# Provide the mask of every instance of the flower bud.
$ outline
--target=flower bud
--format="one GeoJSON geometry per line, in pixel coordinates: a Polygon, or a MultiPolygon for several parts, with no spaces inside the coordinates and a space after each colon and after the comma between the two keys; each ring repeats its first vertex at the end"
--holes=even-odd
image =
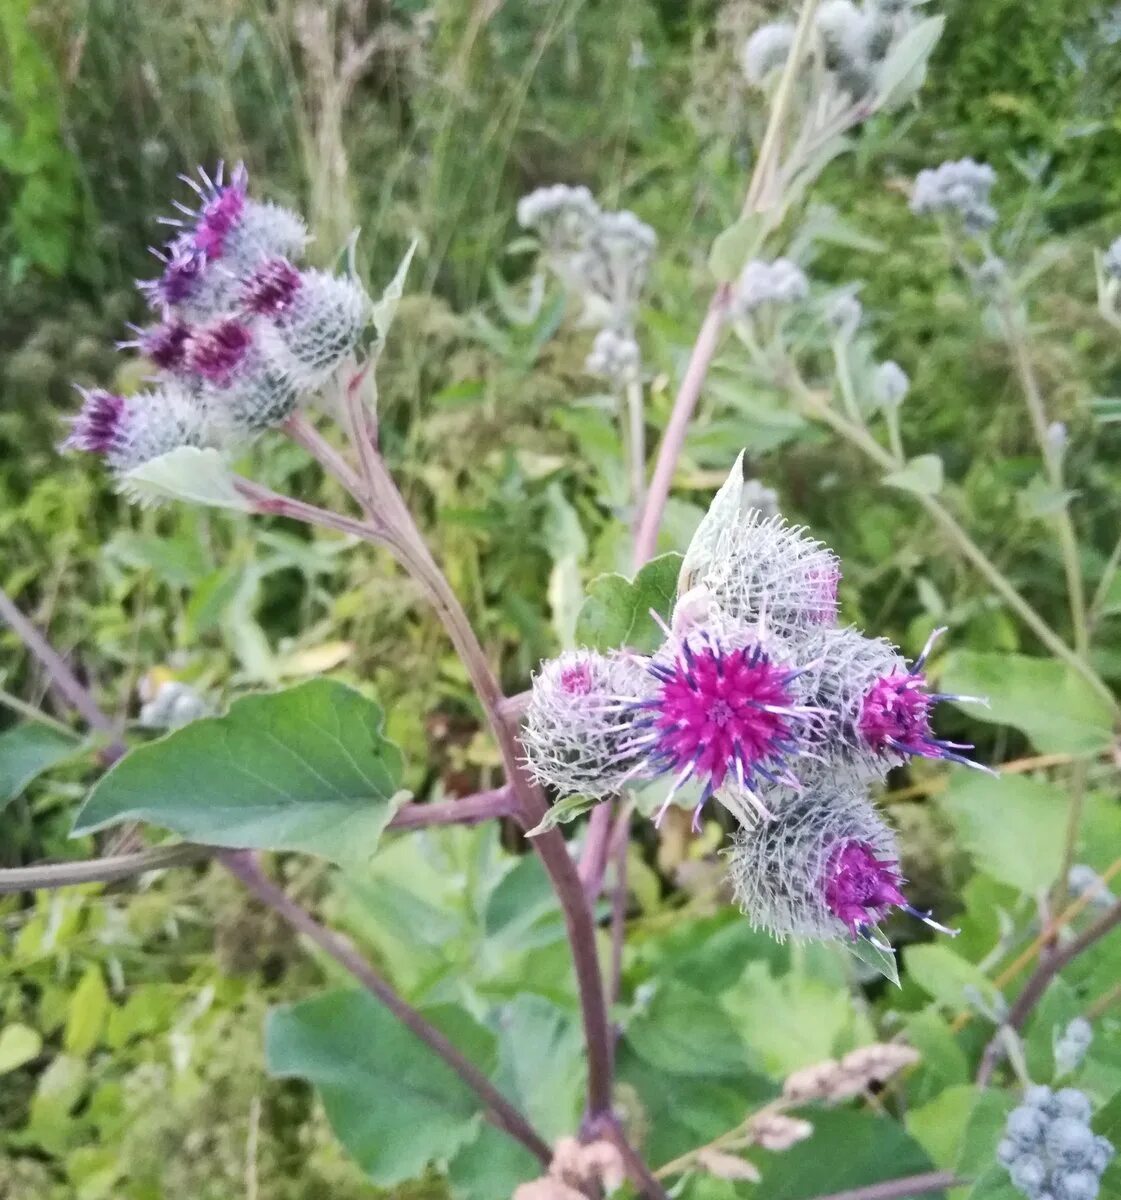
{"type": "Polygon", "coordinates": [[[899,365],[890,359],[879,364],[874,371],[872,381],[872,394],[877,405],[882,409],[895,409],[901,405],[910,388],[910,379],[899,365]]]}
{"type": "Polygon", "coordinates": [[[126,397],[100,390],[82,391],[83,406],[72,422],[71,431],[62,447],[101,455],[116,474],[122,475],[144,463],[182,446],[202,447],[210,444],[211,430],[203,410],[192,395],[177,385],[168,383],[151,391],[126,397]]]}
{"type": "Polygon", "coordinates": [[[806,299],[809,293],[809,282],[803,270],[787,258],[778,258],[771,262],[753,260],[746,265],[740,277],[733,301],[734,308],[740,315],[749,316],[765,306],[790,306],[806,299]]]}
{"type": "Polygon", "coordinates": [[[752,33],[743,48],[741,59],[742,67],[748,83],[757,88],[762,88],[770,76],[785,63],[794,40],[794,26],[787,22],[776,22],[761,26],[752,33]]]}
{"type": "Polygon", "coordinates": [[[944,162],[935,168],[922,170],[915,179],[910,206],[915,215],[942,215],[954,217],[960,222],[965,233],[972,235],[984,232],[994,224],[998,215],[989,203],[989,195],[996,178],[995,172],[990,166],[967,159],[944,162]]]}

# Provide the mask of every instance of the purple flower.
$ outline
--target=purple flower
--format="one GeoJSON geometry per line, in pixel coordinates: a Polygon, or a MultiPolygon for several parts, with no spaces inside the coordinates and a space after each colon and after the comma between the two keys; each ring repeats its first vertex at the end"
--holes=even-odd
{"type": "Polygon", "coordinates": [[[824,884],[826,905],[833,914],[850,928],[854,937],[865,927],[877,924],[893,906],[906,907],[907,902],[899,886],[901,882],[897,863],[877,857],[872,847],[865,842],[846,842],[836,848],[828,864],[824,884]]]}
{"type": "Polygon", "coordinates": [[[201,184],[188,175],[179,176],[198,196],[201,205],[195,210],[176,201],[173,205],[188,219],[163,218],[163,223],[184,228],[194,249],[210,259],[220,259],[226,249],[226,240],[241,218],[246,206],[248,177],[245,167],[240,163],[235,167],[228,182],[224,182],[224,164],[220,162],[213,181],[200,166],[201,184]]]}
{"type": "Polygon", "coordinates": [[[967,701],[974,698],[929,692],[923,668],[933,643],[946,630],[937,628],[930,636],[922,652],[908,670],[892,669],[874,680],[864,694],[856,724],[858,732],[869,749],[878,754],[895,753],[947,760],[973,767],[979,766],[957,751],[973,749],[972,745],[941,740],[934,736],[930,722],[930,714],[935,703],[941,700],[967,701]]]}
{"type": "Polygon", "coordinates": [[[191,370],[206,380],[221,387],[226,386],[234,373],[249,352],[253,339],[251,329],[235,318],[221,318],[193,331],[188,341],[187,363],[191,370]]]}
{"type": "Polygon", "coordinates": [[[196,295],[207,266],[207,259],[205,254],[182,239],[175,239],[165,251],[152,251],[164,264],[163,272],[157,279],[140,282],[139,287],[153,307],[160,308],[184,304],[196,295]]]}
{"type": "Polygon", "coordinates": [[[260,316],[275,316],[287,310],[301,286],[301,276],[298,270],[284,258],[274,258],[263,263],[254,270],[243,287],[241,300],[247,310],[260,316]]]}
{"type": "Polygon", "coordinates": [[[187,345],[192,333],[191,327],[177,317],[171,317],[157,325],[138,331],[136,340],[119,343],[121,347],[136,348],[162,370],[173,371],[184,364],[187,351],[187,345]]]}
{"type": "Polygon", "coordinates": [[[75,449],[86,452],[107,455],[121,443],[128,404],[124,397],[101,389],[93,390],[79,389],[83,399],[82,407],[76,417],[72,420],[70,433],[63,443],[63,449],[75,449]]]}
{"type": "Polygon", "coordinates": [[[702,784],[702,795],[694,810],[694,827],[698,827],[702,806],[727,783],[734,783],[765,814],[752,793],[757,775],[768,782],[798,786],[787,770],[787,757],[798,752],[799,725],[807,718],[790,685],[800,673],[778,664],[757,640],[735,648],[723,645],[717,637],[703,630],[694,643],[688,635],[681,640],[672,658],[654,657],[646,667],[659,685],[653,697],[638,701],[636,707],[644,714],[637,724],[652,774],[676,773],[674,786],[658,816],[664,814],[676,790],[692,777],[702,784]]]}

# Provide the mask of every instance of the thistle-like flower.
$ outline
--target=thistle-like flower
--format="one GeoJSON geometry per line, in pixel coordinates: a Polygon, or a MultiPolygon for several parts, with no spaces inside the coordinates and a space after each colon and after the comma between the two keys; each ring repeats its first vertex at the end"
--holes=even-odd
{"type": "Polygon", "coordinates": [[[572,258],[567,267],[570,286],[574,283],[584,302],[586,320],[594,324],[618,326],[628,324],[644,290],[657,242],[655,231],[629,210],[601,212],[589,229],[584,245],[572,258]]]}
{"type": "Polygon", "coordinates": [[[200,167],[200,182],[187,175],[179,176],[196,194],[199,204],[193,209],[179,202],[173,202],[183,217],[162,219],[163,223],[179,229],[184,242],[212,263],[220,261],[234,277],[244,275],[266,257],[291,257],[301,253],[308,240],[307,227],[297,214],[274,204],[253,200],[248,195],[248,174],[243,164],[237,164],[227,182],[224,178],[224,165],[220,162],[213,181],[200,167]]]}
{"type": "Polygon", "coordinates": [[[807,661],[806,682],[810,701],[821,713],[809,736],[815,751],[834,767],[847,769],[862,779],[882,778],[888,770],[914,756],[946,760],[985,770],[961,753],[973,747],[936,738],[929,721],[934,704],[942,700],[984,702],[971,697],[929,692],[924,667],[934,641],[944,630],[934,630],[919,657],[910,665],[887,639],[867,637],[854,628],[825,628],[809,634],[801,647],[807,661]]]}
{"type": "Polygon", "coordinates": [[[770,77],[786,60],[794,39],[794,26],[788,22],[775,22],[761,26],[750,35],[742,50],[741,62],[746,80],[755,88],[762,88],[770,77]]]}
{"type": "Polygon", "coordinates": [[[1066,1088],[1054,1092],[1049,1087],[1038,1085],[1026,1089],[1023,1103],[1009,1114],[996,1154],[997,1160],[1007,1169],[1013,1186],[1030,1200],[1095,1200],[1099,1193],[1101,1177],[1114,1156],[1114,1147],[1107,1138],[1095,1135],[1090,1126],[1092,1110],[1088,1097],[1078,1089],[1066,1088]]]}
{"type": "Polygon", "coordinates": [[[689,584],[705,588],[717,605],[733,621],[751,625],[763,623],[767,630],[785,639],[794,640],[819,627],[832,624],[836,618],[840,565],[835,555],[821,543],[805,535],[801,528],[788,525],[782,518],[751,510],[741,520],[719,529],[689,584]]]}
{"type": "Polygon", "coordinates": [[[349,354],[356,349],[371,316],[371,301],[359,283],[318,270],[297,271],[284,259],[270,259],[262,263],[247,279],[242,292],[242,302],[249,311],[262,314],[261,329],[263,343],[282,371],[302,390],[320,386],[349,354]]]}
{"type": "Polygon", "coordinates": [[[205,253],[195,247],[187,236],[174,239],[163,251],[152,247],[151,251],[163,265],[162,274],[153,280],[139,281],[138,286],[152,308],[162,313],[170,309],[191,321],[206,320],[228,308],[236,292],[236,280],[229,272],[210,263],[205,253]]]}
{"type": "Polygon", "coordinates": [[[862,937],[873,939],[875,926],[897,907],[943,932],[950,932],[910,905],[905,897],[894,836],[860,787],[819,778],[807,781],[804,791],[783,801],[772,819],[737,831],[730,857],[729,876],[736,898],[754,926],[764,928],[779,939],[792,936],[821,940],[862,937]]]}
{"type": "Polygon", "coordinates": [[[643,752],[646,776],[672,775],[673,785],[657,816],[660,821],[679,789],[691,780],[701,787],[692,822],[697,830],[704,805],[713,796],[744,824],[771,815],[756,793],[761,785],[800,787],[789,762],[800,755],[803,730],[813,713],[801,701],[800,671],[777,639],[765,638],[752,628],[719,628],[709,626],[674,636],[645,665],[655,684],[654,694],[636,703],[635,744],[643,752]]]}
{"type": "Polygon", "coordinates": [[[943,162],[937,167],[922,170],[915,179],[910,202],[911,212],[923,216],[949,216],[958,221],[966,234],[973,235],[985,232],[995,224],[998,215],[988,200],[996,178],[995,170],[988,165],[965,158],[960,160],[943,162]]]}
{"type": "Polygon", "coordinates": [[[556,184],[536,189],[519,200],[516,213],[518,223],[524,228],[538,233],[547,254],[555,256],[570,254],[582,248],[602,212],[587,187],[556,184]]]}
{"type": "Polygon", "coordinates": [[[219,427],[234,436],[257,433],[281,423],[295,411],[300,396],[291,375],[268,345],[263,324],[258,321],[248,323],[236,317],[226,316],[195,328],[188,340],[185,361],[185,377],[198,389],[202,402],[219,427]]]}
{"type": "Polygon", "coordinates": [[[70,432],[62,449],[74,449],[102,456],[116,474],[121,475],[180,446],[202,447],[208,444],[209,429],[206,414],[191,394],[177,384],[168,383],[152,391],[126,397],[102,390],[82,391],[83,403],[79,413],[72,419],[70,432]]]}
{"type": "Polygon", "coordinates": [[[135,349],[163,371],[174,372],[184,366],[191,329],[187,323],[175,316],[170,316],[164,321],[146,328],[129,326],[136,335],[133,339],[116,343],[119,349],[135,349]]]}
{"type": "Polygon", "coordinates": [[[638,662],[625,654],[605,655],[585,649],[569,651],[545,663],[533,680],[530,702],[521,735],[528,768],[539,783],[550,786],[563,795],[583,795],[597,799],[613,794],[643,770],[643,759],[635,742],[634,709],[650,691],[648,679],[638,662]]]}

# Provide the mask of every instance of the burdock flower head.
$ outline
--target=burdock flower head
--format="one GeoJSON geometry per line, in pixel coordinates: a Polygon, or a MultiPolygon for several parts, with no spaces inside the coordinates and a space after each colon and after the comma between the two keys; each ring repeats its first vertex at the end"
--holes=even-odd
{"type": "Polygon", "coordinates": [[[804,644],[808,696],[819,713],[810,737],[816,752],[833,767],[848,770],[865,780],[884,776],[890,768],[916,756],[979,766],[962,754],[973,746],[937,738],[931,728],[931,711],[940,700],[975,701],[972,697],[930,692],[924,668],[933,643],[944,630],[934,630],[920,656],[909,666],[896,648],[884,638],[869,638],[853,628],[826,628],[810,634],[804,644]]]}
{"type": "Polygon", "coordinates": [[[596,799],[611,795],[641,771],[644,763],[635,742],[633,711],[649,690],[646,675],[634,658],[624,654],[605,655],[581,648],[544,663],[534,679],[522,737],[528,768],[537,780],[564,795],[584,795],[596,799]]]}
{"type": "Polygon", "coordinates": [[[209,435],[207,416],[192,395],[177,385],[167,384],[151,391],[127,397],[102,390],[82,391],[83,405],[71,424],[71,431],[62,447],[100,455],[118,475],[181,446],[205,446],[209,435]]]}
{"type": "Polygon", "coordinates": [[[794,640],[817,628],[835,623],[837,613],[837,592],[841,568],[835,555],[823,544],[807,536],[802,528],[788,525],[781,516],[768,516],[760,510],[748,510],[741,519],[714,530],[709,544],[690,576],[689,587],[703,587],[729,619],[746,624],[760,624],[779,637],[794,640]]]}
{"type": "Polygon", "coordinates": [[[730,856],[729,877],[737,900],[752,923],[779,938],[793,936],[819,940],[863,937],[873,940],[875,927],[896,907],[945,932],[950,932],[906,901],[894,836],[859,786],[835,783],[823,776],[808,781],[803,792],[784,801],[772,819],[738,831],[730,856]]]}
{"type": "Polygon", "coordinates": [[[772,261],[754,260],[747,263],[740,277],[733,301],[736,311],[741,315],[750,316],[766,306],[781,307],[791,306],[806,299],[809,294],[809,281],[803,270],[790,259],[781,257],[772,261]]]}

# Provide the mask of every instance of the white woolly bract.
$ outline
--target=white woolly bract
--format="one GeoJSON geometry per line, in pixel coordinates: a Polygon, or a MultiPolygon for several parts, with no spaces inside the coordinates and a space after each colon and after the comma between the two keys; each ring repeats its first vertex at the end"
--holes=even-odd
{"type": "Polygon", "coordinates": [[[646,283],[657,240],[654,230],[630,211],[601,212],[590,226],[583,246],[558,269],[567,286],[579,294],[584,304],[584,319],[588,324],[617,325],[626,324],[638,303],[646,283]]]}
{"type": "Polygon", "coordinates": [[[610,327],[601,330],[597,335],[585,363],[585,370],[590,374],[605,380],[615,387],[621,387],[637,378],[641,357],[639,347],[632,334],[618,331],[610,327]]]}
{"type": "Polygon", "coordinates": [[[788,22],[774,22],[760,27],[753,32],[744,45],[741,56],[741,63],[745,77],[750,84],[756,87],[762,87],[772,73],[782,66],[786,59],[794,39],[794,26],[788,22]]]}
{"type": "Polygon", "coordinates": [[[203,382],[199,389],[200,400],[214,425],[232,439],[255,434],[283,423],[298,407],[300,392],[288,369],[288,359],[277,354],[263,322],[256,322],[251,326],[254,342],[226,384],[203,382]]]}
{"type": "Polygon", "coordinates": [[[197,397],[176,383],[168,382],[156,388],[127,397],[116,440],[106,453],[106,460],[113,471],[120,476],[141,465],[182,446],[201,448],[214,443],[214,429],[197,397]]]}
{"type": "Polygon", "coordinates": [[[306,223],[297,213],[272,203],[255,201],[247,198],[239,218],[223,238],[221,258],[222,265],[235,277],[242,277],[248,274],[263,260],[280,257],[294,259],[301,255],[309,239],[306,223]]]}
{"type": "Polygon", "coordinates": [[[583,245],[593,225],[600,215],[600,209],[587,187],[556,184],[536,189],[520,199],[517,206],[517,220],[522,227],[539,233],[547,251],[554,254],[575,251],[583,245]]]}
{"type": "Polygon", "coordinates": [[[794,638],[835,620],[837,611],[836,588],[840,574],[839,559],[823,544],[807,536],[802,528],[788,525],[783,518],[752,509],[740,521],[712,526],[709,545],[689,548],[692,567],[689,586],[703,586],[730,619],[747,624],[763,623],[765,628],[783,638],[794,638]]]}
{"type": "Polygon", "coordinates": [[[969,158],[954,161],[945,161],[935,168],[925,169],[919,173],[914,182],[910,203],[911,211],[918,215],[954,215],[960,220],[966,232],[972,234],[984,232],[994,224],[997,218],[996,212],[989,202],[989,195],[996,178],[994,168],[969,158]]]}
{"type": "Polygon", "coordinates": [[[641,767],[641,755],[632,745],[636,737],[634,704],[651,695],[653,682],[637,661],[623,654],[604,655],[592,650],[576,649],[544,663],[535,678],[521,736],[528,767],[536,780],[563,795],[580,794],[599,799],[618,791],[641,767]]]}
{"type": "Polygon", "coordinates": [[[356,281],[316,270],[300,272],[300,283],[290,304],[282,313],[261,325],[262,348],[293,381],[300,391],[319,387],[343,360],[354,351],[371,317],[372,305],[369,296],[356,281]]]}
{"type": "MultiPolygon", "coordinates": [[[[894,835],[873,807],[863,788],[821,780],[807,784],[806,790],[773,804],[774,818],[737,831],[729,856],[729,879],[737,902],[754,927],[763,929],[780,940],[788,936],[818,940],[848,939],[851,930],[826,907],[825,878],[832,855],[846,842],[858,842],[869,846],[877,858],[889,863],[899,860],[894,835]]],[[[768,791],[760,794],[765,803],[773,799],[768,791]]]]}
{"type": "Polygon", "coordinates": [[[850,772],[855,778],[868,781],[885,777],[891,768],[905,761],[905,755],[889,752],[872,752],[864,742],[857,727],[865,696],[877,679],[893,674],[907,675],[907,661],[888,639],[867,637],[857,629],[825,627],[809,632],[799,646],[808,665],[804,676],[807,702],[820,710],[807,730],[807,739],[814,753],[820,755],[831,767],[850,772]]]}
{"type": "Polygon", "coordinates": [[[809,293],[809,282],[801,268],[790,259],[778,258],[771,262],[752,260],[745,267],[740,277],[733,302],[736,309],[744,315],[749,315],[765,305],[792,305],[805,299],[809,293]]]}

